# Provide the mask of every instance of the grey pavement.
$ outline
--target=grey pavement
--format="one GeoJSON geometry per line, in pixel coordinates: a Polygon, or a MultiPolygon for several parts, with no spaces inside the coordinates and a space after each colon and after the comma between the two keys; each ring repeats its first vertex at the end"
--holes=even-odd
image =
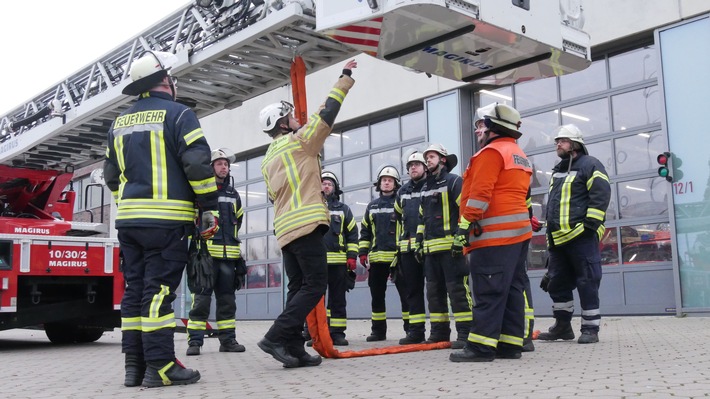
{"type": "MultiPolygon", "coordinates": [[[[52,345],[46,338],[43,331],[31,330],[0,331],[0,397],[9,398],[296,398],[565,398],[573,397],[600,398],[697,398],[710,396],[710,319],[702,317],[609,317],[603,318],[599,344],[579,345],[576,341],[552,342],[535,341],[536,351],[524,354],[521,360],[497,360],[491,363],[453,363],[448,360],[450,349],[346,359],[325,359],[320,367],[285,369],[255,345],[272,323],[264,321],[237,322],[238,341],[248,347],[245,353],[218,353],[219,341],[215,338],[206,339],[201,356],[194,357],[183,356],[187,346],[186,334],[176,333],[176,348],[179,358],[189,367],[199,369],[203,378],[195,385],[158,388],[128,388],[123,386],[123,356],[120,352],[120,331],[107,332],[98,342],[81,345],[52,345]]],[[[388,342],[365,343],[369,330],[369,320],[348,320],[349,346],[338,349],[353,350],[395,345],[402,336],[401,322],[389,320],[388,342]]],[[[536,319],[536,329],[545,330],[554,322],[551,318],[536,319]]],[[[577,329],[580,322],[577,317],[573,322],[577,329]]]]}

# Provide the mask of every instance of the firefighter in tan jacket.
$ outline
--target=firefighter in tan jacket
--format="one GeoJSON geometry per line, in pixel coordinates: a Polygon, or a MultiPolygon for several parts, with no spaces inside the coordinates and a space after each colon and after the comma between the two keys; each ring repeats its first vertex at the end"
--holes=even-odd
{"type": "Polygon", "coordinates": [[[274,228],[278,243],[282,250],[284,268],[289,280],[286,306],[264,337],[257,345],[287,367],[317,366],[322,362],[321,357],[308,355],[304,347],[305,340],[301,334],[306,317],[325,293],[327,284],[327,252],[322,235],[328,231],[330,219],[326,203],[321,190],[321,176],[320,153],[329,134],[346,95],[354,83],[351,74],[357,63],[353,60],[346,64],[341,75],[318,112],[312,115],[305,126],[300,126],[292,114],[293,106],[285,101],[267,106],[260,113],[261,128],[274,139],[267,151],[261,166],[270,199],[274,204],[274,228]]]}

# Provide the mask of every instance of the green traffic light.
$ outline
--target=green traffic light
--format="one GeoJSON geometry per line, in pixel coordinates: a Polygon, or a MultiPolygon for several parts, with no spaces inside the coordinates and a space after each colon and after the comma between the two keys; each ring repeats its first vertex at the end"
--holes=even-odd
{"type": "Polygon", "coordinates": [[[665,178],[669,175],[669,171],[667,167],[660,167],[658,170],[658,175],[665,178]]]}

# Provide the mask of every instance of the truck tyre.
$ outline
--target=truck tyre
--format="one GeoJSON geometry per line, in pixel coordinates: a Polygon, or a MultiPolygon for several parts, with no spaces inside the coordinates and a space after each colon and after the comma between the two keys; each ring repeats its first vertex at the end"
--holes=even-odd
{"type": "Polygon", "coordinates": [[[45,332],[48,338],[52,343],[57,344],[84,343],[94,342],[100,338],[103,334],[104,330],[103,327],[79,325],[72,323],[55,322],[57,323],[49,323],[45,324],[45,332]]]}

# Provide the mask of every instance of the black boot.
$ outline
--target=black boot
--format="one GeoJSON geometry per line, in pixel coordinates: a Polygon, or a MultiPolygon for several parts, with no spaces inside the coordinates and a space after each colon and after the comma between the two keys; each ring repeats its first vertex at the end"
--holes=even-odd
{"type": "Polygon", "coordinates": [[[146,369],[146,364],[144,360],[143,354],[125,354],[125,378],[124,385],[128,387],[132,387],[139,386],[142,384],[144,376],[146,369]]]}
{"type": "Polygon", "coordinates": [[[221,343],[219,348],[219,352],[245,352],[245,346],[240,344],[234,339],[230,339],[223,342],[221,343]]]}
{"type": "Polygon", "coordinates": [[[538,337],[539,340],[554,341],[559,339],[566,340],[571,340],[575,338],[575,335],[572,328],[570,321],[564,321],[556,320],[555,324],[549,328],[548,332],[540,333],[538,337]]]}
{"type": "Polygon", "coordinates": [[[175,385],[187,385],[197,382],[201,376],[199,371],[185,368],[177,359],[170,361],[151,361],[147,362],[147,367],[143,381],[143,386],[148,388],[175,385]]]}
{"type": "Polygon", "coordinates": [[[265,337],[257,343],[257,346],[265,352],[271,355],[275,359],[283,364],[284,367],[289,368],[298,367],[299,363],[298,359],[290,354],[287,346],[282,343],[271,341],[265,337]]]}
{"type": "Polygon", "coordinates": [[[467,346],[466,346],[460,351],[450,353],[449,360],[452,362],[490,362],[495,359],[495,355],[487,355],[479,354],[475,352],[467,346]]]}
{"type": "Polygon", "coordinates": [[[406,337],[403,338],[399,340],[399,344],[402,345],[407,345],[423,343],[425,339],[424,337],[424,333],[423,332],[419,333],[413,332],[411,331],[407,333],[406,337]]]}
{"type": "Polygon", "coordinates": [[[366,341],[369,342],[382,341],[386,340],[386,336],[387,335],[374,332],[372,332],[367,338],[366,336],[366,341]]]}

